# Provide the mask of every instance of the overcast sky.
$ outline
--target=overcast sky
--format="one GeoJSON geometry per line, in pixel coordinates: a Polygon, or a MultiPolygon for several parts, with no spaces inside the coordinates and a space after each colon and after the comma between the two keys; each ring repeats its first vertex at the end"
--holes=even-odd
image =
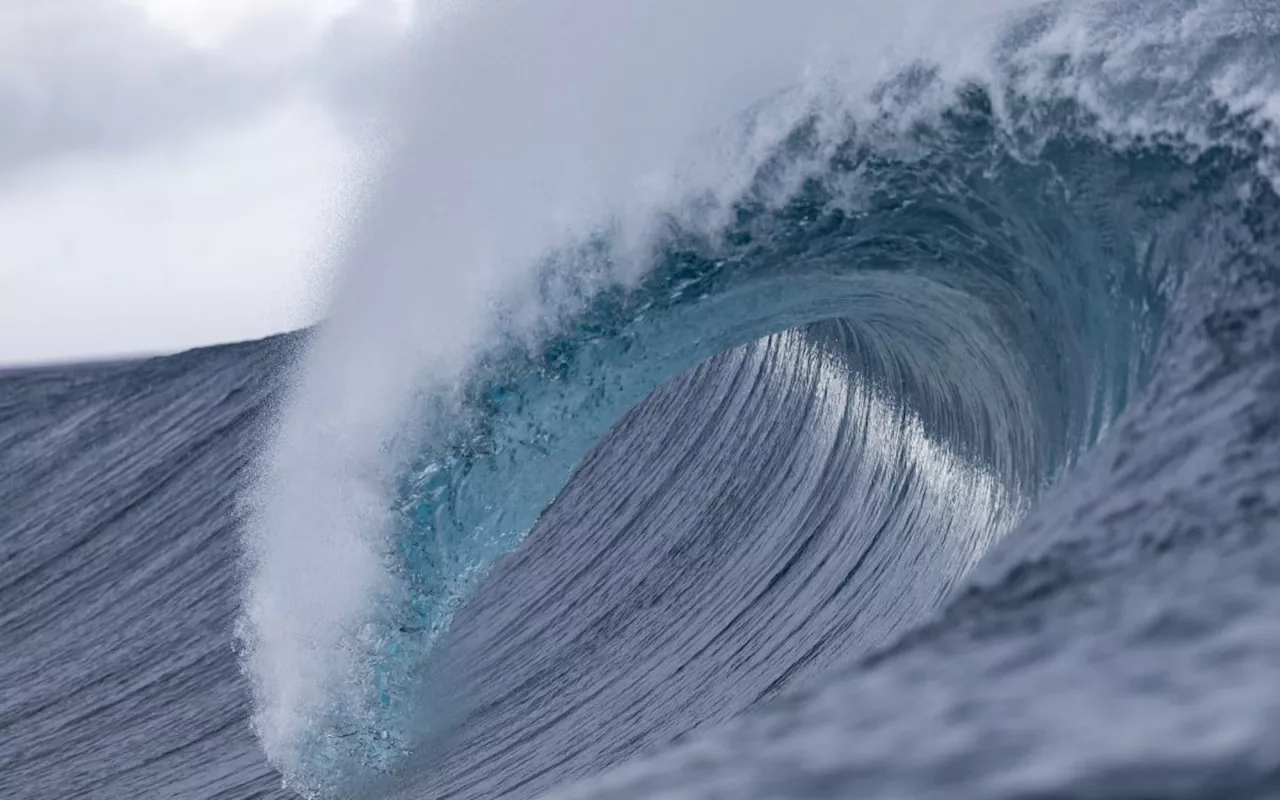
{"type": "Polygon", "coordinates": [[[379,103],[409,22],[408,0],[0,0],[0,365],[165,351],[252,337],[305,325],[321,312],[326,276],[368,163],[379,103]]]}

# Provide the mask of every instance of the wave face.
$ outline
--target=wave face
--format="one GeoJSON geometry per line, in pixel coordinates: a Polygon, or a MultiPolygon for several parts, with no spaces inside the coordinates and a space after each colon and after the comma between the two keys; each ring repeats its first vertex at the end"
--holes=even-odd
{"type": "Polygon", "coordinates": [[[1273,204],[1277,16],[1254,3],[952,8],[966,41],[933,27],[922,37],[915,5],[892,14],[787,8],[848,37],[863,13],[867,29],[852,41],[764,34],[777,9],[744,8],[744,26],[771,57],[799,44],[815,49],[798,84],[760,82],[761,99],[681,151],[688,97],[728,89],[714,74],[666,106],[645,90],[671,68],[631,60],[628,36],[642,30],[663,38],[676,17],[559,3],[463,17],[423,69],[424,118],[353,251],[353,278],[305,368],[260,487],[245,641],[259,693],[258,729],[272,758],[304,793],[338,792],[435,750],[472,765],[431,772],[434,795],[526,793],[734,715],[836,662],[867,654],[936,611],[975,564],[1110,428],[1155,374],[1187,364],[1188,332],[1238,251],[1222,232],[1240,228],[1263,253],[1273,244],[1254,222],[1273,204]],[[492,142],[502,158],[459,186],[431,146],[490,121],[468,115],[482,97],[506,109],[505,69],[462,98],[432,86],[433,71],[466,64],[517,25],[528,25],[535,44],[512,57],[549,110],[526,140],[492,142]],[[544,13],[600,43],[602,63],[548,60],[544,13]],[[641,146],[609,117],[618,107],[671,149],[648,148],[632,176],[629,148],[641,146]],[[557,172],[599,157],[610,178],[583,190],[557,172]],[[577,79],[597,65],[606,72],[582,91],[605,112],[575,105],[556,81],[577,79]],[[425,308],[388,308],[389,294],[413,296],[425,308]],[[672,386],[645,395],[711,357],[672,386]],[[621,418],[619,431],[581,462],[621,418]],[[348,375],[356,356],[375,364],[348,375]]]}
{"type": "Polygon", "coordinates": [[[143,363],[0,376],[1,608],[2,685],[27,685],[41,662],[58,665],[43,683],[0,701],[0,792],[22,796],[592,797],[1274,797],[1279,793],[1280,519],[1280,10],[1241,1],[1141,3],[899,2],[891,8],[828,0],[640,3],[542,0],[439,12],[404,83],[406,137],[353,238],[332,315],[297,352],[276,342],[235,346],[143,363]]]}
{"type": "Polygon", "coordinates": [[[153,361],[0,373],[0,694],[0,797],[31,800],[83,797],[104,798],[289,797],[250,730],[251,689],[229,644],[239,602],[237,529],[243,517],[237,501],[297,342],[287,339],[217,348],[153,361]]]}

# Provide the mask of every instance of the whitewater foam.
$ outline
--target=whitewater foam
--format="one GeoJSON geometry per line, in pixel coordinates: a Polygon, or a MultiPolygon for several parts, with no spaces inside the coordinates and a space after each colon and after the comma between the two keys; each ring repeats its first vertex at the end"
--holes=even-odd
{"type": "MultiPolygon", "coordinates": [[[[769,160],[804,119],[818,119],[815,163],[825,162],[856,125],[887,147],[904,148],[903,131],[954,103],[956,88],[972,83],[1009,89],[1013,95],[1078,102],[1105,131],[1132,139],[1172,133],[1192,147],[1220,140],[1211,118],[1187,110],[1209,98],[1261,119],[1276,113],[1276,92],[1247,67],[1215,67],[1214,54],[1185,48],[1197,23],[1188,14],[1162,17],[1131,50],[1117,49],[1116,3],[1099,3],[1040,17],[1030,2],[853,4],[836,2],[599,3],[553,0],[437,8],[405,75],[402,150],[393,155],[345,254],[346,272],[327,322],[318,331],[280,415],[279,430],[263,464],[246,541],[249,569],[243,636],[258,698],[255,722],[269,756],[291,778],[303,770],[307,737],[337,721],[396,736],[381,725],[378,663],[389,643],[378,623],[403,599],[404,581],[392,539],[396,485],[428,442],[464,415],[468,377],[480,362],[513,340],[535,343],[603,291],[640,282],[670,221],[713,238],[769,160]],[[925,88],[900,105],[886,85],[924,65],[925,88]],[[1212,97],[1172,90],[1192,71],[1213,73],[1212,97]],[[1140,56],[1151,47],[1186,51],[1153,76],[1140,56]],[[612,244],[608,259],[575,259],[575,248],[605,235],[612,244]],[[1030,26],[1030,33],[1008,33],[1017,21],[1030,26]]],[[[1034,130],[1025,110],[1008,105],[1004,91],[991,92],[996,114],[1014,133],[1034,130]]],[[[804,182],[803,162],[775,182],[779,203],[804,182]]]]}
{"type": "MultiPolygon", "coordinates": [[[[255,519],[246,540],[251,564],[247,611],[250,663],[260,693],[257,724],[269,753],[288,770],[297,742],[342,688],[360,684],[365,650],[357,631],[396,583],[385,560],[388,494],[398,467],[417,443],[401,427],[415,396],[449,392],[497,335],[491,309],[500,299],[519,298],[545,253],[605,226],[621,230],[635,257],[613,266],[594,286],[635,278],[645,266],[645,232],[659,209],[677,208],[680,195],[712,193],[723,209],[808,103],[790,104],[732,149],[689,161],[689,143],[771,92],[827,75],[819,59],[850,59],[831,32],[859,28],[853,70],[868,86],[891,69],[919,56],[926,43],[952,50],[965,38],[969,59],[947,52],[946,65],[965,65],[985,56],[998,14],[987,11],[965,27],[970,36],[940,35],[928,3],[917,3],[908,18],[866,5],[854,13],[833,2],[790,3],[588,3],[497,3],[433,15],[409,74],[403,151],[393,156],[345,256],[347,275],[336,291],[333,311],[312,345],[263,471],[255,519]],[[693,175],[672,172],[682,162],[696,165],[693,175]]],[[[525,325],[560,315],[565,308],[525,308],[525,325]]]]}

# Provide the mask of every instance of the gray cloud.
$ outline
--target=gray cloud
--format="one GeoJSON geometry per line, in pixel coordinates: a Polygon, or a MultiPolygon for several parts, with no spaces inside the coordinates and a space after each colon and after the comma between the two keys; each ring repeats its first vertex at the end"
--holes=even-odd
{"type": "Polygon", "coordinates": [[[119,0],[82,0],[72,3],[43,0],[0,0],[0,174],[65,153],[126,150],[242,118],[295,91],[312,91],[341,115],[363,118],[375,113],[394,62],[398,35],[392,7],[386,2],[368,2],[336,21],[314,46],[297,52],[276,52],[269,27],[290,25],[284,18],[264,23],[249,35],[231,40],[216,49],[199,49],[154,26],[138,9],[119,0]]]}

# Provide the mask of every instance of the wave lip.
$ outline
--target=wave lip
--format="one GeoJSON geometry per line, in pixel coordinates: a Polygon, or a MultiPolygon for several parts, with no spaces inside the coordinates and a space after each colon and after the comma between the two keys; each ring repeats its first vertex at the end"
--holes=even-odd
{"type": "MultiPolygon", "coordinates": [[[[1189,224],[1203,225],[1230,184],[1264,197],[1272,167],[1268,95],[1241,88],[1275,63],[1257,44],[1275,33],[1208,30],[1187,8],[1137,12],[1149,26],[1141,49],[1122,61],[1102,57],[1131,15],[1098,3],[1085,11],[1046,9],[1006,20],[1002,38],[978,38],[976,61],[929,63],[847,82],[834,66],[809,88],[765,102],[744,119],[733,179],[680,188],[681,203],[644,206],[644,225],[608,225],[576,240],[535,235],[523,278],[442,283],[436,293],[489,311],[456,319],[458,330],[378,353],[379,346],[405,334],[397,320],[340,313],[314,350],[265,471],[248,546],[254,566],[244,633],[261,703],[256,723],[273,758],[306,791],[325,791],[371,768],[386,769],[413,748],[441,704],[422,689],[423,673],[455,647],[457,613],[485,584],[495,561],[517,549],[591,447],[648,392],[717,353],[789,352],[789,368],[826,376],[805,385],[816,407],[838,395],[850,448],[837,462],[880,459],[903,510],[921,493],[950,498],[947,519],[921,512],[914,518],[944,550],[953,526],[968,527],[940,585],[950,587],[1043,491],[1073,466],[1141,391],[1161,353],[1176,336],[1197,253],[1189,224]],[[353,354],[365,356],[372,381],[340,379],[353,354]]],[[[381,269],[382,291],[418,272],[398,259],[381,269]]],[[[350,308],[382,310],[380,295],[355,285],[350,308]]],[[[898,618],[894,631],[943,601],[945,592],[898,618]]],[[[383,208],[375,228],[407,224],[398,211],[383,208]]]]}

